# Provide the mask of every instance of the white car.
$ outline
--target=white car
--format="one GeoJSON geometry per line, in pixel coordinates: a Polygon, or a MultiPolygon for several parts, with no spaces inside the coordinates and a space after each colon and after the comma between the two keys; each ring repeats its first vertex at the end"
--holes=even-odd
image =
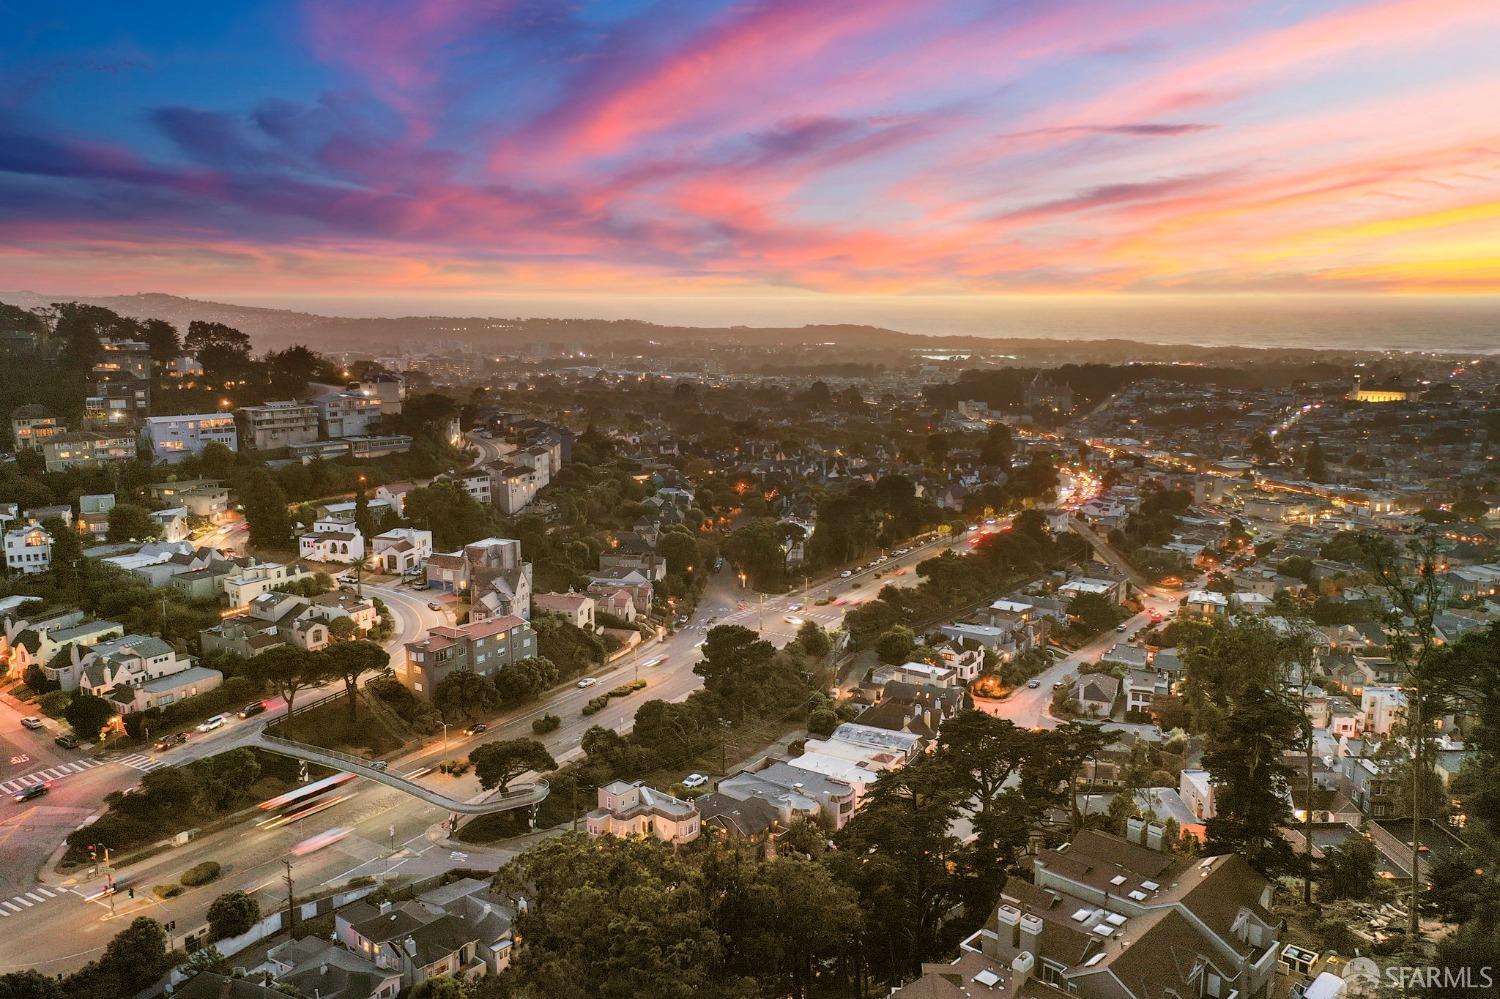
{"type": "Polygon", "coordinates": [[[789,605],[788,610],[792,612],[800,611],[803,606],[801,603],[793,603],[789,605]]]}
{"type": "Polygon", "coordinates": [[[843,570],[840,574],[840,578],[847,578],[853,575],[851,570],[843,570]]]}
{"type": "Polygon", "coordinates": [[[784,620],[788,623],[798,627],[803,623],[803,619],[795,615],[787,615],[784,620]]]}
{"type": "Polygon", "coordinates": [[[696,788],[702,786],[707,783],[708,778],[702,774],[694,773],[684,778],[681,782],[682,786],[686,788],[696,788]]]}
{"type": "Polygon", "coordinates": [[[28,716],[21,719],[21,724],[26,728],[30,730],[38,730],[44,727],[42,719],[36,716],[28,716]]]}
{"type": "Polygon", "coordinates": [[[576,686],[581,689],[590,687],[598,683],[597,678],[589,677],[585,677],[577,682],[576,686]]]}
{"type": "Polygon", "coordinates": [[[207,719],[196,727],[198,732],[203,733],[209,732],[223,726],[228,720],[228,716],[224,714],[218,714],[207,719]]]}

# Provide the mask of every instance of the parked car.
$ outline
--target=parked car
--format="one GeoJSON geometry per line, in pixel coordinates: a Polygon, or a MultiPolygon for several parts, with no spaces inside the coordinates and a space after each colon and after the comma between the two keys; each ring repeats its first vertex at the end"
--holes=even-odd
{"type": "Polygon", "coordinates": [[[429,601],[427,605],[430,610],[437,611],[444,611],[444,606],[441,602],[435,601],[429,601]]]}
{"type": "Polygon", "coordinates": [[[488,730],[487,723],[480,722],[469,726],[464,730],[466,734],[471,736],[480,734],[488,730]]]}
{"type": "Polygon", "coordinates": [[[257,701],[246,705],[238,711],[238,716],[243,719],[257,715],[266,711],[265,703],[257,701]]]}
{"type": "Polygon", "coordinates": [[[1040,680],[1033,679],[1028,681],[1026,685],[1029,689],[1036,689],[1040,687],[1040,680]]]}
{"type": "Polygon", "coordinates": [[[430,582],[423,577],[412,584],[412,589],[417,590],[425,590],[430,588],[430,582]]]}
{"type": "Polygon", "coordinates": [[[159,752],[166,751],[178,745],[184,744],[188,739],[187,733],[183,732],[178,732],[163,737],[155,742],[155,750],[159,752]]]}
{"type": "Polygon", "coordinates": [[[579,680],[576,685],[579,688],[587,688],[597,684],[598,680],[592,677],[586,677],[579,680]]]}
{"type": "Polygon", "coordinates": [[[204,733],[215,730],[227,723],[229,716],[221,713],[208,718],[197,726],[197,731],[204,733]]]}
{"type": "Polygon", "coordinates": [[[1121,624],[1114,629],[1118,633],[1124,633],[1127,631],[1127,627],[1125,624],[1121,624]]]}
{"type": "Polygon", "coordinates": [[[63,734],[58,736],[54,740],[55,744],[65,749],[75,749],[79,747],[80,743],[78,739],[72,734],[63,734]]]}
{"type": "Polygon", "coordinates": [[[696,788],[702,786],[707,783],[708,778],[702,774],[694,773],[684,778],[681,783],[686,788],[696,788]]]}
{"type": "Polygon", "coordinates": [[[42,719],[36,716],[28,716],[21,719],[21,724],[26,728],[30,730],[38,730],[44,727],[42,719]]]}
{"type": "Polygon", "coordinates": [[[840,578],[847,578],[852,575],[852,571],[847,569],[840,572],[840,578]]]}
{"type": "Polygon", "coordinates": [[[25,802],[42,796],[48,793],[50,789],[50,783],[43,783],[32,785],[21,790],[14,795],[15,802],[25,802]]]}

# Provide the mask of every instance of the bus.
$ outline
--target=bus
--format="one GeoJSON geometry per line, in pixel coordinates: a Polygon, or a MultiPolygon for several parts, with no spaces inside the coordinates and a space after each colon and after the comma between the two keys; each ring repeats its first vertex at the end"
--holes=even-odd
{"type": "Polygon", "coordinates": [[[352,789],[348,785],[358,778],[354,774],[339,773],[292,790],[259,804],[259,809],[271,814],[256,824],[262,829],[276,829],[331,808],[352,796],[352,789]]]}

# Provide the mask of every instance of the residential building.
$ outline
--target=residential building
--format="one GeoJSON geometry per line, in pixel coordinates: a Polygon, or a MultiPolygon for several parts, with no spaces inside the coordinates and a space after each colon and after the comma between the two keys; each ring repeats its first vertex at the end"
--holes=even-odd
{"type": "Polygon", "coordinates": [[[312,404],[289,400],[268,402],[262,405],[243,407],[236,412],[245,445],[256,450],[272,450],[318,440],[318,408],[312,404]]]}
{"type": "Polygon", "coordinates": [[[495,503],[506,515],[514,515],[527,507],[535,498],[539,490],[548,484],[550,477],[547,472],[523,465],[506,465],[490,471],[491,493],[495,503]]]}
{"type": "Polygon", "coordinates": [[[624,590],[630,593],[636,612],[643,614],[649,612],[652,604],[654,589],[652,582],[638,570],[625,568],[602,568],[589,574],[589,582],[585,590],[592,595],[605,595],[620,590],[624,590]]]}
{"type": "Polygon", "coordinates": [[[1186,617],[1208,619],[1224,616],[1228,612],[1229,600],[1226,595],[1215,591],[1199,589],[1189,593],[1182,607],[1181,613],[1186,617]]]}
{"type": "Polygon", "coordinates": [[[34,574],[50,571],[53,538],[45,528],[35,523],[5,531],[3,539],[6,567],[11,573],[34,574]]]}
{"type": "Polygon", "coordinates": [[[79,468],[98,468],[113,462],[129,462],[137,457],[136,438],[133,433],[121,431],[81,431],[49,437],[42,444],[46,471],[59,472],[79,468]]]}
{"type": "Polygon", "coordinates": [[[76,689],[113,701],[122,715],[168,705],[178,700],[217,688],[223,681],[222,672],[197,665],[191,657],[179,657],[173,648],[158,638],[138,635],[127,636],[98,643],[84,655],[75,646],[72,652],[74,661],[62,683],[65,690],[69,679],[76,680],[76,689]]]}
{"type": "Polygon", "coordinates": [[[35,404],[26,404],[12,411],[10,419],[13,445],[16,450],[40,450],[46,441],[66,433],[66,427],[53,416],[42,406],[35,404]]]}
{"type": "Polygon", "coordinates": [[[674,845],[684,844],[697,839],[701,831],[700,815],[694,804],[637,782],[629,783],[617,779],[597,789],[598,807],[585,816],[587,832],[591,838],[607,835],[622,837],[649,836],[674,845]]]}
{"type": "Polygon", "coordinates": [[[532,608],[534,612],[549,613],[560,617],[576,627],[592,632],[595,628],[595,600],[590,595],[570,593],[550,593],[532,594],[532,608]]]}
{"type": "Polygon", "coordinates": [[[365,556],[364,538],[357,528],[352,516],[326,516],[315,521],[311,532],[299,537],[299,555],[304,561],[358,563],[363,561],[365,556]]]}
{"type": "Polygon", "coordinates": [[[751,798],[764,799],[786,817],[783,825],[789,824],[794,817],[821,815],[834,830],[841,829],[854,814],[858,793],[846,782],[794,766],[775,758],[763,762],[759,769],[743,771],[720,782],[717,790],[719,794],[741,801],[751,798]]]}
{"type": "Polygon", "coordinates": [[[231,451],[238,451],[238,435],[234,415],[227,413],[208,413],[174,416],[155,416],[145,418],[141,433],[142,439],[150,449],[154,459],[171,464],[179,463],[191,455],[199,454],[210,443],[220,444],[231,451]]]}
{"type": "Polygon", "coordinates": [[[536,636],[528,624],[518,616],[506,616],[457,627],[443,626],[430,629],[425,639],[405,644],[405,661],[397,668],[397,677],[414,693],[429,701],[439,683],[454,672],[467,671],[492,677],[507,665],[536,654],[536,636]]]}
{"type": "Polygon", "coordinates": [[[383,415],[381,401],[358,393],[344,392],[320,397],[314,404],[317,409],[319,428],[324,438],[337,438],[369,435],[383,415]]]}
{"type": "Polygon", "coordinates": [[[425,564],[432,555],[432,532],[411,528],[394,528],[379,535],[372,539],[373,558],[378,569],[393,574],[409,572],[425,564]]]}
{"type": "Polygon", "coordinates": [[[390,454],[404,453],[410,450],[414,439],[408,435],[396,434],[360,435],[346,437],[343,442],[348,445],[350,455],[356,459],[368,459],[380,457],[390,454]]]}
{"type": "Polygon", "coordinates": [[[224,591],[230,607],[244,607],[261,594],[295,581],[312,578],[312,573],[282,563],[266,562],[244,566],[239,573],[224,579],[224,591]]]}
{"type": "Polygon", "coordinates": [[[404,990],[436,977],[471,978],[487,973],[486,958],[481,953],[480,930],[466,919],[447,913],[435,915],[415,900],[395,905],[384,903],[370,915],[372,907],[364,903],[351,907],[352,912],[336,914],[335,931],[346,947],[369,960],[378,968],[399,972],[404,990]]]}
{"type": "Polygon", "coordinates": [[[1105,673],[1092,673],[1080,675],[1073,685],[1073,696],[1078,706],[1079,713],[1086,717],[1104,718],[1109,717],[1119,697],[1121,681],[1112,675],[1105,673]]]}
{"type": "Polygon", "coordinates": [[[961,944],[961,952],[976,952],[1061,994],[1091,999],[1156,999],[1167,996],[1207,999],[1269,999],[1276,973],[1283,924],[1270,912],[1271,884],[1237,855],[1198,858],[1161,852],[1159,827],[1140,827],[1153,846],[1142,846],[1116,836],[1085,829],[1061,848],[1041,850],[1034,859],[1034,883],[1015,878],[1007,882],[992,921],[961,944]]]}
{"type": "Polygon", "coordinates": [[[1368,686],[1363,688],[1360,697],[1360,710],[1363,717],[1362,731],[1366,737],[1376,736],[1387,737],[1405,716],[1407,705],[1406,693],[1402,688],[1394,686],[1368,686]]]}

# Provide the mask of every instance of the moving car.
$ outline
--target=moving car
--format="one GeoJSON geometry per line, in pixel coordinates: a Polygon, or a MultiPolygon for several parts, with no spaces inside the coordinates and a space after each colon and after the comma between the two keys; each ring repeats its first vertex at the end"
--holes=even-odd
{"type": "Polygon", "coordinates": [[[55,744],[66,749],[74,749],[78,748],[80,744],[78,739],[74,736],[70,734],[64,734],[57,736],[54,740],[55,744]]]}
{"type": "Polygon", "coordinates": [[[444,609],[444,605],[437,601],[429,601],[427,605],[430,610],[437,611],[441,611],[444,609]]]}
{"type": "Polygon", "coordinates": [[[1036,689],[1040,687],[1040,680],[1033,679],[1028,681],[1026,685],[1028,689],[1036,689]]]}
{"type": "Polygon", "coordinates": [[[598,683],[597,678],[590,677],[586,677],[579,680],[576,685],[579,688],[588,688],[598,683]]]}
{"type": "Polygon", "coordinates": [[[468,727],[464,730],[466,734],[471,736],[483,733],[488,729],[487,723],[479,722],[468,727]]]}
{"type": "Polygon", "coordinates": [[[43,783],[32,785],[21,790],[14,795],[15,802],[23,802],[37,798],[47,794],[50,789],[50,783],[43,783]]]}
{"type": "Polygon", "coordinates": [[[229,719],[229,715],[220,713],[209,718],[197,726],[197,731],[204,733],[212,731],[224,725],[229,719]]]}
{"type": "Polygon", "coordinates": [[[38,730],[44,727],[42,720],[36,716],[27,716],[21,720],[21,724],[26,728],[30,730],[38,730]]]}
{"type": "Polygon", "coordinates": [[[1114,629],[1118,633],[1124,633],[1127,631],[1127,627],[1125,624],[1121,624],[1114,629]]]}
{"type": "Polygon", "coordinates": [[[697,788],[707,783],[708,778],[702,774],[694,773],[684,778],[681,783],[686,788],[697,788]]]}
{"type": "Polygon", "coordinates": [[[242,719],[251,717],[263,713],[266,709],[264,702],[253,702],[246,705],[239,710],[237,715],[242,719]]]}
{"type": "Polygon", "coordinates": [[[167,735],[156,741],[154,747],[156,751],[161,752],[182,744],[188,740],[188,735],[184,732],[180,732],[167,735]]]}
{"type": "Polygon", "coordinates": [[[795,626],[799,626],[803,623],[803,619],[795,615],[786,615],[784,619],[786,622],[795,626]]]}

